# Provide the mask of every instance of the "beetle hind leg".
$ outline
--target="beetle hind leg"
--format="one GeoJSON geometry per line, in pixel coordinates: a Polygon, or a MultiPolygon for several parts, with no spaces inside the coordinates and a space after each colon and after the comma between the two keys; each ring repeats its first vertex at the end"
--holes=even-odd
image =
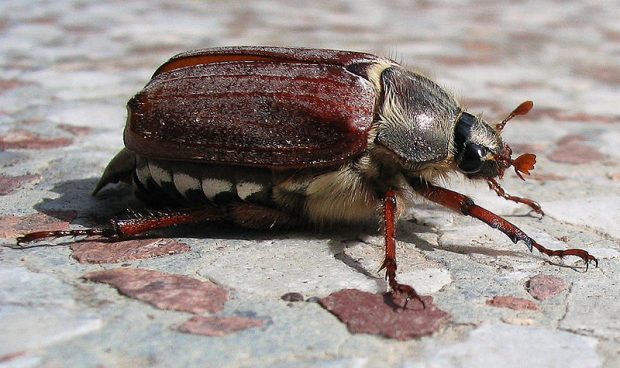
{"type": "Polygon", "coordinates": [[[114,240],[127,239],[142,235],[152,230],[161,229],[183,224],[221,221],[226,222],[231,222],[242,227],[254,229],[271,229],[292,226],[299,223],[298,219],[278,209],[241,202],[218,207],[212,206],[196,209],[152,212],[146,215],[137,215],[124,219],[110,219],[108,227],[72,230],[32,232],[17,238],[17,244],[21,245],[47,239],[55,239],[63,237],[77,237],[84,236],[88,238],[97,236],[114,240]]]}
{"type": "Polygon", "coordinates": [[[109,220],[109,227],[79,229],[75,230],[47,231],[33,232],[17,238],[17,244],[21,245],[47,239],[56,239],[64,237],[77,237],[84,236],[88,238],[93,237],[99,237],[106,238],[113,241],[127,239],[144,234],[152,230],[164,228],[182,224],[196,223],[208,221],[216,221],[224,219],[222,210],[216,207],[208,207],[194,210],[162,211],[152,212],[146,215],[138,214],[134,215],[129,218],[116,218],[109,220]]]}

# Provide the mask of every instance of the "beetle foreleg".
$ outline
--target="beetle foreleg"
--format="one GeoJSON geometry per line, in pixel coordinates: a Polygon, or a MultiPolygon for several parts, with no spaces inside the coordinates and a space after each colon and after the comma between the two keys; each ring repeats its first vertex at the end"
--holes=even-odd
{"type": "Polygon", "coordinates": [[[396,272],[397,268],[396,257],[396,242],[395,235],[396,221],[397,199],[395,192],[390,189],[385,195],[383,202],[383,216],[386,254],[385,259],[380,269],[386,269],[386,278],[393,293],[407,294],[407,298],[403,307],[406,308],[407,304],[412,298],[418,300],[425,308],[425,303],[411,286],[396,282],[396,272]]]}
{"type": "Polygon", "coordinates": [[[499,216],[475,204],[472,199],[459,193],[440,187],[431,184],[417,178],[409,181],[414,190],[429,200],[440,204],[453,210],[480,220],[492,227],[501,231],[505,234],[515,243],[522,241],[527,245],[530,251],[535,248],[542,253],[550,257],[555,256],[562,258],[566,256],[575,256],[584,260],[587,269],[590,262],[594,262],[596,267],[598,267],[598,260],[586,251],[581,249],[551,250],[544,247],[531,238],[520,229],[511,223],[499,216]]]}
{"type": "Polygon", "coordinates": [[[509,195],[500,185],[495,179],[491,178],[487,178],[486,180],[488,184],[490,189],[492,190],[499,196],[517,203],[522,203],[530,207],[534,212],[538,213],[544,217],[544,212],[543,212],[539,203],[533,200],[516,196],[509,195]]]}

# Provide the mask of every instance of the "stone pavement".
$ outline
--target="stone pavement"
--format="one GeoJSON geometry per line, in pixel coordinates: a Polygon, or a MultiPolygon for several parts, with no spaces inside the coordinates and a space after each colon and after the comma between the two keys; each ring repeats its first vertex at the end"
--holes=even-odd
{"type": "Polygon", "coordinates": [[[122,366],[321,367],[620,367],[620,165],[620,5],[616,2],[496,2],[321,1],[209,1],[1,1],[0,8],[0,228],[0,334],[0,367],[122,366]],[[424,70],[453,91],[472,110],[498,121],[523,100],[533,99],[535,109],[507,125],[504,137],[518,153],[535,152],[539,160],[531,178],[523,182],[510,172],[502,183],[509,193],[538,199],[547,215],[540,220],[525,208],[495,197],[484,185],[467,183],[455,177],[447,185],[471,195],[478,203],[505,216],[541,243],[553,248],[583,247],[600,259],[599,267],[586,270],[577,259],[547,259],[482,224],[421,201],[398,226],[400,280],[415,286],[428,304],[426,311],[395,312],[375,297],[387,289],[378,268],[383,255],[381,236],[373,229],[256,233],[223,226],[190,227],[160,234],[166,237],[106,245],[95,242],[12,250],[16,235],[30,231],[95,225],[125,209],[140,206],[127,189],[107,190],[97,199],[89,195],[108,160],[121,148],[126,101],[146,83],[157,66],[175,53],[194,48],[244,44],[300,46],[358,50],[390,56],[414,68],[424,70]],[[368,305],[383,312],[355,313],[368,305]],[[331,306],[350,327],[321,306],[331,306]]]}

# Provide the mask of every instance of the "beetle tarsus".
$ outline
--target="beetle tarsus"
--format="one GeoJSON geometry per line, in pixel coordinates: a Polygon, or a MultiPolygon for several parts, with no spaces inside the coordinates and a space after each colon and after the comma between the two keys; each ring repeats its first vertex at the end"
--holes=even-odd
{"type": "Polygon", "coordinates": [[[562,259],[567,256],[575,256],[580,258],[584,261],[586,268],[586,272],[589,268],[589,264],[594,262],[595,268],[598,268],[598,259],[593,256],[586,251],[582,249],[576,249],[554,250],[548,249],[535,241],[531,239],[532,243],[530,244],[540,252],[550,257],[558,257],[562,259]]]}
{"type": "Polygon", "coordinates": [[[394,296],[398,294],[406,296],[402,309],[406,309],[408,304],[410,300],[417,300],[422,306],[422,308],[426,308],[425,302],[423,300],[415,290],[414,288],[408,285],[397,282],[395,278],[395,271],[393,272],[386,272],[386,277],[390,286],[391,291],[394,296]]]}
{"type": "Polygon", "coordinates": [[[406,309],[410,300],[417,300],[421,304],[423,309],[425,309],[426,305],[422,298],[418,295],[415,289],[408,285],[404,284],[397,283],[392,286],[392,292],[401,294],[406,295],[405,303],[403,305],[402,309],[406,309]]]}

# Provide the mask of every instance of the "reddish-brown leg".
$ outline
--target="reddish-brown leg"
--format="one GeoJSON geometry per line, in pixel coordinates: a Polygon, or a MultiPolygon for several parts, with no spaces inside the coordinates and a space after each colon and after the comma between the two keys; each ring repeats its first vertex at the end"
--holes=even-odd
{"type": "Polygon", "coordinates": [[[414,289],[410,285],[401,284],[396,281],[396,272],[397,268],[396,257],[396,240],[395,236],[396,222],[397,199],[394,191],[390,190],[385,195],[383,202],[383,219],[386,255],[380,270],[386,269],[386,278],[393,293],[405,294],[407,297],[403,308],[406,308],[407,304],[412,298],[418,300],[425,308],[425,304],[414,289]]]}
{"type": "Polygon", "coordinates": [[[536,201],[526,198],[524,198],[507,194],[505,191],[495,179],[491,178],[487,178],[486,180],[488,184],[490,189],[494,191],[499,196],[517,203],[522,203],[530,207],[535,212],[540,214],[544,216],[544,212],[542,210],[540,205],[536,201]]]}
{"type": "Polygon", "coordinates": [[[562,258],[566,256],[575,256],[583,259],[586,264],[586,271],[590,262],[594,262],[596,267],[598,267],[598,260],[586,251],[581,249],[551,250],[544,247],[531,238],[516,226],[499,216],[477,205],[468,197],[456,192],[424,182],[420,179],[413,179],[409,181],[414,190],[426,198],[460,213],[476,218],[501,231],[505,234],[515,243],[523,241],[531,252],[535,248],[542,253],[548,256],[556,256],[562,258]]]}
{"type": "Polygon", "coordinates": [[[70,236],[71,237],[84,236],[88,237],[98,236],[116,240],[125,239],[140,235],[152,230],[165,228],[183,224],[222,221],[231,222],[246,228],[267,229],[295,224],[296,219],[279,210],[247,203],[236,203],[227,206],[217,207],[208,207],[204,208],[152,213],[145,216],[137,216],[127,219],[111,219],[107,228],[93,228],[77,230],[59,231],[43,231],[30,233],[16,239],[18,245],[45,239],[50,239],[70,236]]]}
{"type": "Polygon", "coordinates": [[[124,239],[143,234],[151,230],[164,228],[182,224],[194,223],[217,220],[222,218],[222,213],[220,209],[213,207],[195,210],[160,212],[154,213],[147,216],[138,216],[127,219],[110,219],[108,228],[90,228],[77,230],[57,231],[42,231],[30,233],[17,238],[17,244],[27,243],[45,239],[51,239],[63,237],[92,236],[98,236],[116,240],[124,239]]]}

